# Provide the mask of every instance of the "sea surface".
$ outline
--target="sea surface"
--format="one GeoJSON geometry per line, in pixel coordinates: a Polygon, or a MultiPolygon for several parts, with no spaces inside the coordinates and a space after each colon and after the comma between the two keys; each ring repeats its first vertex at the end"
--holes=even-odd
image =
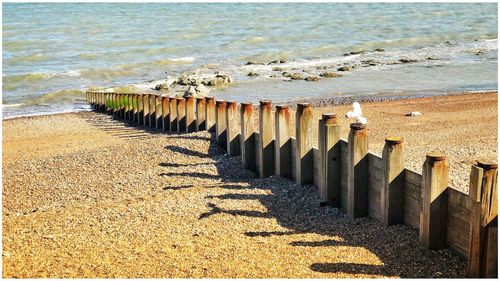
{"type": "Polygon", "coordinates": [[[496,3],[435,4],[431,3],[359,3],[271,4],[249,3],[182,3],[88,3],[84,4],[46,3],[3,3],[2,104],[3,118],[40,114],[85,110],[89,109],[85,102],[85,91],[89,89],[104,89],[126,85],[136,89],[144,89],[147,81],[154,81],[177,76],[186,71],[201,72],[222,72],[231,76],[234,82],[230,87],[212,89],[211,95],[230,100],[255,102],[264,98],[277,101],[350,95],[385,94],[413,95],[417,94],[493,90],[498,89],[498,23],[496,3]],[[316,82],[301,81],[286,81],[274,67],[315,77],[322,71],[335,70],[344,65],[355,66],[351,71],[342,72],[343,77],[322,79],[316,82]],[[279,65],[266,64],[280,58],[287,62],[279,65]],[[246,65],[247,61],[263,62],[267,65],[246,65]],[[343,55],[354,51],[365,51],[359,54],[343,55]],[[250,72],[257,72],[259,76],[246,76],[250,72]],[[406,59],[411,63],[401,63],[406,59]]]}

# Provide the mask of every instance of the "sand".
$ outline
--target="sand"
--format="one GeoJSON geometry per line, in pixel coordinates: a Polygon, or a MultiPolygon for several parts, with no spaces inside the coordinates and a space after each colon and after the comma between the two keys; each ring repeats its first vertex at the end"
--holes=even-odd
{"type": "MultiPolygon", "coordinates": [[[[341,210],[329,207],[320,207],[318,194],[313,186],[298,187],[292,180],[275,177],[256,179],[254,174],[243,169],[238,158],[229,158],[215,143],[211,135],[205,132],[179,135],[159,133],[127,125],[102,114],[86,112],[3,120],[3,215],[3,278],[69,277],[171,277],[282,278],[464,277],[467,262],[447,250],[426,251],[418,241],[418,230],[402,225],[387,227],[370,218],[349,221],[341,210]]],[[[435,148],[441,148],[450,158],[452,178],[463,191],[468,187],[460,185],[475,158],[497,158],[497,93],[487,93],[363,104],[371,131],[371,149],[378,155],[386,135],[401,135],[405,138],[408,164],[419,171],[426,152],[435,148]],[[423,116],[410,118],[403,113],[416,110],[423,112],[423,116]]],[[[332,111],[345,113],[349,106],[338,107],[315,109],[315,114],[332,111]]],[[[347,120],[341,120],[346,125],[343,134],[347,135],[347,120]]]]}

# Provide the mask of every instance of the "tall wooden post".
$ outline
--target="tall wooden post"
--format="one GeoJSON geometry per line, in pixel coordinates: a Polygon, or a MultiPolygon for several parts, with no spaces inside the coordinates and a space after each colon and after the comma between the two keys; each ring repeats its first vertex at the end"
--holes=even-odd
{"type": "Polygon", "coordinates": [[[319,149],[320,160],[319,171],[319,183],[318,187],[322,204],[330,204],[335,207],[340,207],[340,189],[341,167],[340,140],[340,126],[338,123],[336,113],[329,113],[327,114],[323,114],[321,119],[319,121],[319,149]]]}
{"type": "Polygon", "coordinates": [[[133,94],[132,97],[133,114],[132,115],[132,123],[136,123],[138,119],[138,103],[137,94],[133,94]]]}
{"type": "Polygon", "coordinates": [[[163,108],[162,101],[162,97],[160,96],[155,96],[155,116],[156,118],[155,122],[156,126],[156,130],[162,130],[163,125],[162,108],[163,108]]]}
{"type": "Polygon", "coordinates": [[[196,131],[202,131],[206,130],[206,107],[205,109],[206,99],[203,97],[198,97],[200,98],[196,98],[196,131]]]}
{"type": "Polygon", "coordinates": [[[170,119],[170,100],[168,96],[163,96],[162,99],[162,127],[163,131],[170,131],[170,124],[171,126],[170,119]]]}
{"type": "Polygon", "coordinates": [[[185,99],[183,98],[177,98],[177,122],[178,120],[177,128],[179,133],[183,133],[186,132],[186,118],[185,99]]]}
{"type": "Polygon", "coordinates": [[[311,104],[307,103],[300,103],[297,105],[296,118],[296,138],[297,144],[296,167],[296,182],[300,185],[313,184],[314,180],[313,152],[312,147],[312,135],[313,113],[311,104]]]}
{"type": "Polygon", "coordinates": [[[403,194],[405,178],[404,177],[404,165],[405,167],[403,140],[401,137],[394,136],[385,138],[385,145],[382,152],[383,170],[383,183],[381,191],[380,207],[381,213],[381,222],[385,225],[403,224],[403,207],[404,199],[403,194]]]}
{"type": "Polygon", "coordinates": [[[149,103],[150,121],[150,127],[152,128],[156,128],[156,100],[155,95],[151,94],[150,96],[149,94],[149,103]]]}
{"type": "Polygon", "coordinates": [[[195,105],[195,98],[192,96],[187,96],[189,97],[185,97],[186,117],[186,133],[195,132],[196,130],[196,126],[195,105]]]}
{"type": "Polygon", "coordinates": [[[138,112],[137,119],[137,124],[139,125],[143,125],[144,121],[144,113],[143,100],[143,96],[140,94],[138,94],[137,97],[138,112]]]}
{"type": "Polygon", "coordinates": [[[122,93],[119,94],[120,108],[120,119],[124,119],[125,117],[125,103],[124,94],[122,93]]]}
{"type": "Polygon", "coordinates": [[[240,147],[240,134],[241,128],[239,124],[238,111],[238,106],[236,102],[232,101],[226,103],[226,113],[227,135],[227,152],[229,156],[238,156],[241,154],[240,147]]]}
{"type": "Polygon", "coordinates": [[[447,227],[447,206],[448,200],[447,196],[448,176],[448,165],[445,155],[438,151],[426,154],[426,160],[423,165],[422,190],[422,205],[420,217],[420,224],[419,233],[420,241],[425,245],[427,249],[441,249],[446,247],[447,227]]]}
{"type": "Polygon", "coordinates": [[[217,100],[216,103],[215,121],[216,133],[216,140],[218,144],[219,145],[224,148],[227,149],[227,134],[226,113],[226,102],[221,100],[217,100]]]}
{"type": "Polygon", "coordinates": [[[127,120],[129,120],[130,116],[131,108],[129,101],[129,98],[130,94],[124,94],[125,111],[125,115],[124,119],[127,120]]]}
{"type": "Polygon", "coordinates": [[[118,110],[117,95],[116,93],[112,93],[111,97],[112,101],[112,114],[113,118],[116,118],[118,115],[118,110]]]}
{"type": "Polygon", "coordinates": [[[178,130],[178,124],[177,107],[177,103],[178,99],[174,97],[171,97],[169,102],[170,112],[169,116],[170,128],[170,132],[177,132],[178,130]]]}
{"type": "Polygon", "coordinates": [[[367,159],[368,149],[368,131],[365,125],[358,123],[354,123],[350,125],[351,130],[349,134],[348,145],[348,192],[347,213],[349,218],[352,219],[360,217],[364,217],[368,215],[368,163],[367,159]]]}
{"type": "Polygon", "coordinates": [[[213,96],[209,96],[205,98],[206,100],[206,115],[205,113],[206,130],[210,132],[215,132],[216,130],[215,122],[216,118],[215,119],[216,111],[216,106],[215,99],[213,96]]]}
{"type": "Polygon", "coordinates": [[[268,100],[263,100],[265,101],[260,101],[259,114],[259,136],[260,136],[258,153],[259,167],[259,176],[262,178],[272,176],[274,173],[274,146],[273,133],[272,110],[272,102],[268,100]]]}
{"type": "Polygon", "coordinates": [[[472,166],[470,179],[469,198],[471,204],[470,227],[469,253],[468,266],[468,277],[475,278],[498,278],[498,191],[497,187],[498,165],[496,162],[484,161],[478,161],[477,164],[472,166]]]}
{"type": "Polygon", "coordinates": [[[291,121],[291,117],[289,107],[285,105],[278,105],[277,104],[275,114],[275,174],[281,176],[281,177],[292,178],[292,160],[291,131],[292,129],[290,121],[291,121]]]}
{"type": "Polygon", "coordinates": [[[133,107],[132,98],[133,94],[127,94],[128,113],[127,118],[128,121],[132,121],[133,119],[133,107]]]}
{"type": "Polygon", "coordinates": [[[143,94],[143,110],[144,112],[143,117],[144,115],[143,125],[147,127],[148,126],[150,125],[150,117],[149,100],[149,95],[147,94],[143,94]]]}
{"type": "Polygon", "coordinates": [[[253,107],[252,103],[241,103],[241,131],[240,140],[241,146],[242,162],[246,169],[256,172],[256,168],[255,166],[256,162],[255,157],[255,131],[253,113],[253,107]]]}

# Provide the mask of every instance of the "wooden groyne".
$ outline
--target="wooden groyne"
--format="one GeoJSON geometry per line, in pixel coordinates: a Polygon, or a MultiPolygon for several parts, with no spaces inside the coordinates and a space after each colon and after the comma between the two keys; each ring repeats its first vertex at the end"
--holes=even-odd
{"type": "Polygon", "coordinates": [[[498,277],[497,259],[498,200],[497,180],[498,170],[497,163],[478,161],[471,168],[469,195],[448,187],[448,163],[445,155],[440,152],[428,152],[421,173],[404,168],[404,140],[398,136],[386,138],[382,158],[369,152],[369,131],[366,125],[351,123],[348,141],[340,138],[340,126],[335,113],[325,114],[318,120],[313,120],[313,107],[306,103],[298,104],[295,119],[295,139],[292,135],[290,108],[279,105],[274,107],[271,101],[260,101],[257,109],[250,103],[238,104],[208,97],[204,98],[177,98],[148,94],[130,94],[95,92],[87,92],[87,100],[95,111],[106,113],[131,123],[173,133],[185,133],[207,130],[214,133],[217,144],[228,151],[228,155],[241,158],[243,165],[261,177],[276,175],[293,179],[300,185],[312,184],[318,188],[322,204],[344,209],[350,219],[368,216],[380,221],[383,225],[408,224],[418,229],[420,241],[430,250],[448,248],[468,260],[468,277],[498,277]],[[318,139],[313,139],[312,126],[318,126],[318,139]],[[258,133],[254,125],[254,114],[258,114],[258,133]]]}

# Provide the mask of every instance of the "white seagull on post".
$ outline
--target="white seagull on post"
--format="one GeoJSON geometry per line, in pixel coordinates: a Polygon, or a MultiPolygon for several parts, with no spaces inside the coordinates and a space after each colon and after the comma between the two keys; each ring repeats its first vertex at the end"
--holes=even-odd
{"type": "Polygon", "coordinates": [[[353,111],[349,111],[344,115],[348,118],[356,118],[358,123],[365,124],[367,123],[367,119],[366,118],[362,116],[362,112],[360,104],[357,102],[353,102],[352,107],[353,105],[353,111]]]}

